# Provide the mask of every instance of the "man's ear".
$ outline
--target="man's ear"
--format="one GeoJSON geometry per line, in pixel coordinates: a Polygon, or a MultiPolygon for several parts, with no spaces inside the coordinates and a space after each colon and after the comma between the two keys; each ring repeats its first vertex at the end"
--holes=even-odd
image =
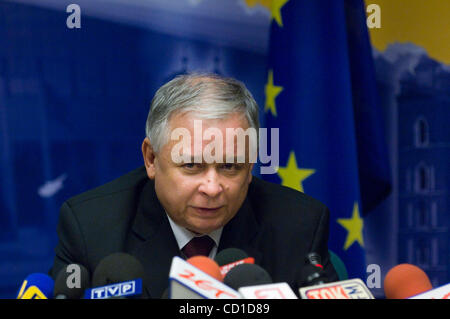
{"type": "Polygon", "coordinates": [[[250,184],[252,180],[252,171],[254,167],[254,163],[251,163],[250,166],[248,178],[248,181],[247,179],[248,184],[250,184]]]}
{"type": "Polygon", "coordinates": [[[155,155],[156,155],[151,144],[150,140],[146,137],[143,142],[142,145],[142,152],[145,166],[147,174],[150,179],[154,179],[155,175],[155,155]]]}

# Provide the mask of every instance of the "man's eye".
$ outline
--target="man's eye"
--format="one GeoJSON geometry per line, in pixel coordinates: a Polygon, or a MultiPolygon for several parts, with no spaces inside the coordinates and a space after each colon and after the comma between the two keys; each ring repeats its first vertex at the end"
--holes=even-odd
{"type": "Polygon", "coordinates": [[[201,168],[201,164],[193,163],[186,163],[182,165],[182,167],[190,170],[199,169],[201,168]]]}
{"type": "Polygon", "coordinates": [[[241,169],[240,168],[240,166],[236,164],[230,163],[226,163],[222,165],[222,169],[232,171],[241,169]]]}

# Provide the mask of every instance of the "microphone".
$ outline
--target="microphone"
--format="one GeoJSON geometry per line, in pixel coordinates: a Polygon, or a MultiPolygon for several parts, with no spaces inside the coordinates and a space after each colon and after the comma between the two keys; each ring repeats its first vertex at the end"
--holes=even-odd
{"type": "Polygon", "coordinates": [[[404,299],[423,293],[433,288],[428,277],[424,271],[418,267],[410,264],[399,264],[391,269],[387,274],[384,281],[384,291],[387,299],[404,299]]]}
{"type": "Polygon", "coordinates": [[[232,263],[239,260],[247,258],[248,256],[246,252],[240,249],[236,248],[229,248],[219,251],[214,259],[217,263],[220,266],[224,266],[224,265],[232,263]]]}
{"type": "Polygon", "coordinates": [[[259,285],[270,284],[272,283],[272,279],[265,269],[255,264],[248,264],[244,263],[236,266],[229,271],[226,275],[224,279],[224,283],[230,287],[236,290],[242,287],[247,286],[259,285]]]}
{"type": "Polygon", "coordinates": [[[447,284],[420,294],[414,296],[409,298],[410,299],[450,299],[450,283],[447,284]]]}
{"type": "Polygon", "coordinates": [[[299,294],[302,299],[375,299],[362,280],[357,278],[348,280],[329,283],[329,279],[323,269],[321,262],[321,258],[319,254],[315,252],[311,252],[305,256],[305,265],[301,270],[301,274],[299,294]]]}
{"type": "Polygon", "coordinates": [[[175,256],[172,260],[169,276],[169,290],[168,295],[170,299],[240,299],[241,297],[237,291],[227,286],[223,283],[179,257],[175,256]]]}
{"type": "MultiPolygon", "coordinates": [[[[238,291],[244,299],[298,299],[295,294],[287,283],[272,283],[272,278],[263,268],[258,265],[253,264],[253,259],[251,263],[240,263],[232,262],[233,267],[225,274],[224,283],[238,291]]],[[[228,254],[235,257],[238,253],[242,252],[238,258],[246,257],[247,255],[242,251],[236,248],[235,253],[231,250],[228,254]]]]}
{"type": "Polygon", "coordinates": [[[17,295],[16,299],[47,299],[53,295],[53,291],[54,283],[53,279],[49,276],[45,274],[41,273],[32,273],[26,277],[21,286],[17,295]]]}
{"type": "Polygon", "coordinates": [[[290,286],[285,282],[275,283],[271,284],[242,287],[237,290],[242,295],[244,299],[298,299],[294,292],[292,290],[290,286]]]}
{"type": "Polygon", "coordinates": [[[300,288],[299,292],[301,299],[374,299],[372,294],[362,280],[357,278],[341,281],[322,284],[317,284],[312,286],[300,288]]]}
{"type": "Polygon", "coordinates": [[[201,255],[197,256],[194,256],[186,260],[189,263],[195,267],[221,282],[223,282],[223,275],[222,275],[218,264],[213,260],[205,256],[199,256],[201,255]]]}
{"type": "Polygon", "coordinates": [[[145,292],[146,282],[142,283],[146,278],[146,274],[143,266],[136,258],[128,254],[122,252],[118,252],[105,257],[97,266],[93,274],[92,285],[94,288],[86,290],[85,295],[85,299],[127,298],[126,297],[132,298],[132,296],[144,298],[150,298],[145,292]]]}
{"type": "Polygon", "coordinates": [[[90,275],[87,269],[83,265],[77,264],[70,264],[65,267],[61,269],[56,278],[55,282],[53,295],[55,299],[82,299],[85,289],[89,287],[90,283],[90,275]],[[75,282],[70,283],[74,278],[75,282]]]}
{"type": "Polygon", "coordinates": [[[231,269],[237,265],[244,263],[254,264],[254,258],[247,255],[247,253],[240,249],[236,248],[228,248],[223,250],[216,255],[215,260],[220,267],[220,269],[222,276],[225,276],[231,269]]]}
{"type": "Polygon", "coordinates": [[[167,287],[163,292],[160,299],[170,299],[169,296],[169,290],[167,287]]]}
{"type": "Polygon", "coordinates": [[[319,254],[315,252],[310,252],[312,253],[307,254],[305,258],[305,261],[310,264],[321,268],[323,269],[323,267],[321,264],[321,258],[319,254]]]}
{"type": "Polygon", "coordinates": [[[323,266],[321,264],[321,258],[319,254],[314,252],[310,252],[312,253],[307,254],[305,258],[305,264],[302,268],[300,274],[300,278],[299,285],[300,287],[309,286],[320,285],[329,282],[326,274],[323,270],[323,266]]]}

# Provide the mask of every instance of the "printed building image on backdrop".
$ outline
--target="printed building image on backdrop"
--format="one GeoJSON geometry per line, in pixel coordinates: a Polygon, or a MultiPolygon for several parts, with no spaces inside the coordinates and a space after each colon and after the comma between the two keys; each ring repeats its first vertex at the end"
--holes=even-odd
{"type": "Polygon", "coordinates": [[[450,174],[450,128],[446,123],[450,117],[450,33],[446,30],[450,30],[450,3],[434,0],[424,5],[419,1],[409,1],[407,13],[400,2],[384,1],[367,1],[367,3],[378,3],[386,14],[383,20],[383,27],[378,30],[371,30],[378,90],[381,103],[386,113],[390,127],[391,158],[395,166],[393,198],[397,228],[397,253],[398,263],[411,263],[419,266],[427,273],[434,287],[448,282],[450,278],[450,238],[449,234],[450,220],[449,204],[450,174]]]}

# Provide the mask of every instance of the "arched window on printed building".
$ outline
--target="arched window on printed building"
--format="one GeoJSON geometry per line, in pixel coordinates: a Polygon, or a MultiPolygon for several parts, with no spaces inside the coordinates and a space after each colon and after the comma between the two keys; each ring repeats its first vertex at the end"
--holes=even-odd
{"type": "Polygon", "coordinates": [[[416,121],[414,127],[414,132],[415,140],[414,138],[415,146],[418,147],[425,147],[429,145],[429,127],[428,123],[424,117],[420,116],[416,121]]]}

